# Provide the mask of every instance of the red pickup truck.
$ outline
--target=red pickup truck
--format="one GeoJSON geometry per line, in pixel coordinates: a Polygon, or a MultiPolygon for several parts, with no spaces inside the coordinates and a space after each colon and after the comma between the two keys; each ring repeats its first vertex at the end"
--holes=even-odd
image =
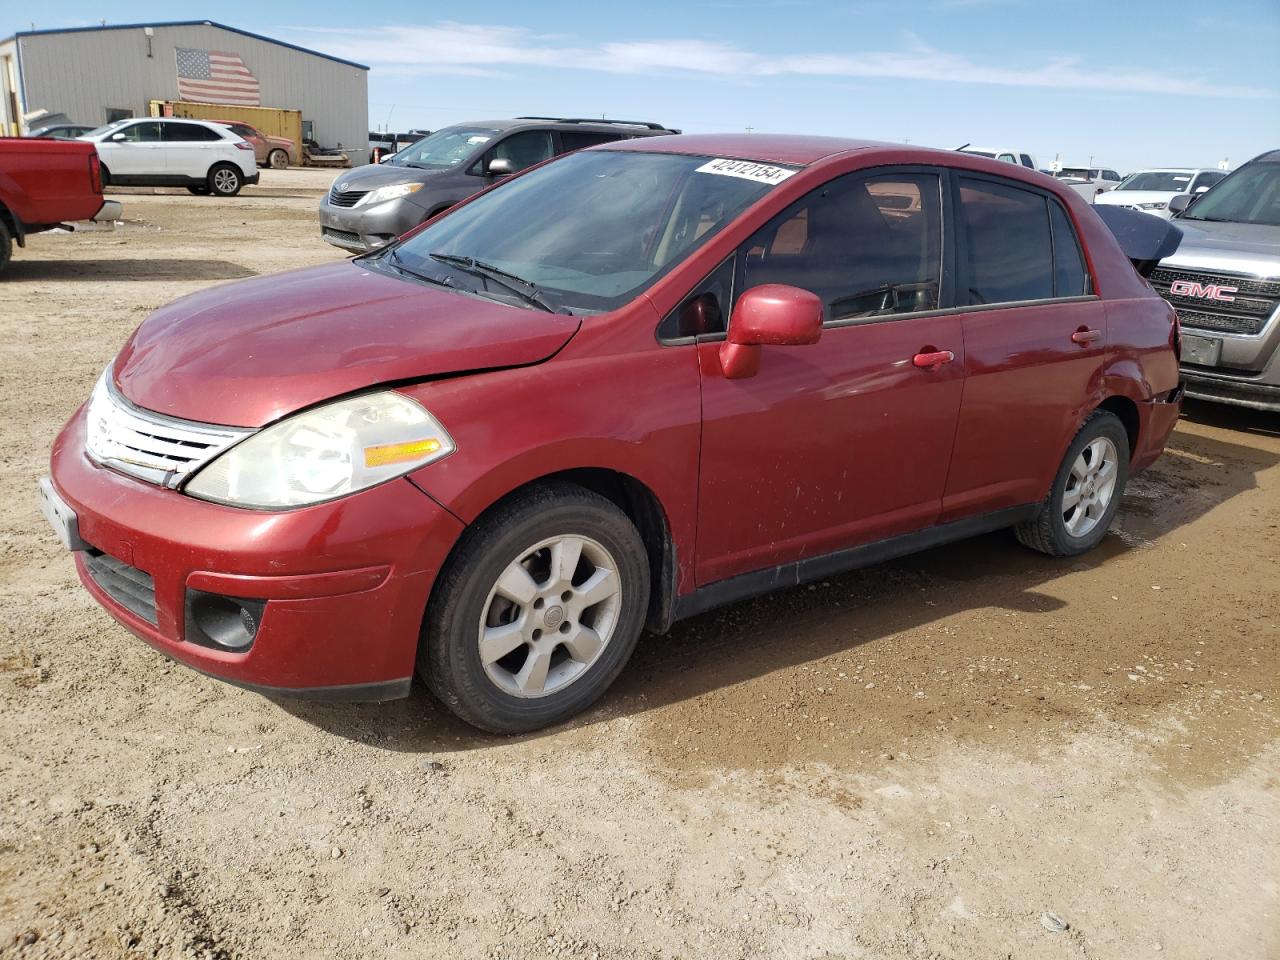
{"type": "Polygon", "coordinates": [[[0,272],[6,267],[11,256],[13,243],[24,246],[27,235],[54,228],[69,222],[91,220],[115,220],[121,217],[121,204],[103,199],[99,159],[93,143],[32,138],[0,138],[0,272]]]}

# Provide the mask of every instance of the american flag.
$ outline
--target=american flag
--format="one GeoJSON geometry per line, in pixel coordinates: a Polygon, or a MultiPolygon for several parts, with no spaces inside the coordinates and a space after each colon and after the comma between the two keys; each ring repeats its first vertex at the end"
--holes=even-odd
{"type": "Polygon", "coordinates": [[[183,100],[253,106],[260,106],[260,88],[257,80],[239,55],[229,52],[182,48],[176,48],[177,81],[180,96],[183,100]]]}

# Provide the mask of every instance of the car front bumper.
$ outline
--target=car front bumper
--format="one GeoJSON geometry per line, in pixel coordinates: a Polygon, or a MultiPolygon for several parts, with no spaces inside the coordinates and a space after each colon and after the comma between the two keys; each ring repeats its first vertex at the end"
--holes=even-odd
{"type": "Polygon", "coordinates": [[[1194,398],[1273,412],[1280,412],[1280,361],[1273,360],[1270,371],[1256,376],[1234,375],[1199,367],[1182,367],[1181,372],[1187,396],[1194,398]]]}
{"type": "Polygon", "coordinates": [[[320,699],[380,700],[408,694],[425,606],[436,574],[462,529],[461,522],[407,480],[400,479],[321,505],[280,512],[245,510],[201,501],[94,465],[84,454],[84,410],[74,416],[55,443],[51,460],[53,492],[75,513],[77,540],[76,567],[83,585],[118,622],[167,656],[213,677],[268,693],[320,699]],[[199,624],[210,600],[249,610],[256,629],[246,647],[221,648],[199,624]]]}
{"type": "Polygon", "coordinates": [[[427,211],[407,198],[401,198],[365,207],[344,208],[332,205],[327,196],[320,202],[319,215],[322,238],[333,245],[355,252],[368,252],[382,247],[427,219],[427,211]]]}

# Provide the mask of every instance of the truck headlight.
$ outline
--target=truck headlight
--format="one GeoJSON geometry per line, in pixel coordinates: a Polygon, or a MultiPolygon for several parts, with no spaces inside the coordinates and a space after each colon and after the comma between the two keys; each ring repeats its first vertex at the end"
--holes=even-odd
{"type": "Polygon", "coordinates": [[[423,183],[402,183],[379,187],[369,192],[353,206],[367,206],[403,197],[418,191],[423,187],[423,183]]]}
{"type": "Polygon", "coordinates": [[[237,506],[266,509],[300,506],[334,499],[394,478],[448,455],[456,446],[444,427],[418,403],[392,390],[358,396],[331,403],[289,417],[234,445],[196,473],[183,490],[196,498],[237,506]]]}
{"type": "Polygon", "coordinates": [[[1145,210],[1155,210],[1164,209],[1168,206],[1167,202],[1143,202],[1136,205],[1138,209],[1145,210]]]}

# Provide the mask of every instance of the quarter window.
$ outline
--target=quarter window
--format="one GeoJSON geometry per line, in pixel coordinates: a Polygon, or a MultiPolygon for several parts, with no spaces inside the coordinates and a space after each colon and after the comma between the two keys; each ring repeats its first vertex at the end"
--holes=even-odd
{"type": "Polygon", "coordinates": [[[1055,272],[1052,240],[1046,198],[1040,194],[988,181],[960,177],[961,260],[967,263],[967,288],[959,292],[959,303],[973,305],[1048,299],[1054,296],[1055,272]]]}
{"type": "Polygon", "coordinates": [[[1085,296],[1089,292],[1088,279],[1082,254],[1074,229],[1062,207],[1056,202],[1048,201],[1051,225],[1055,273],[1055,297],[1085,296]]]}
{"type": "Polygon", "coordinates": [[[860,173],[842,177],[807,195],[755,234],[740,251],[742,290],[768,283],[787,284],[811,291],[823,300],[825,321],[877,318],[938,308],[941,271],[940,178],[934,173],[902,173],[868,177],[860,173]]]}

